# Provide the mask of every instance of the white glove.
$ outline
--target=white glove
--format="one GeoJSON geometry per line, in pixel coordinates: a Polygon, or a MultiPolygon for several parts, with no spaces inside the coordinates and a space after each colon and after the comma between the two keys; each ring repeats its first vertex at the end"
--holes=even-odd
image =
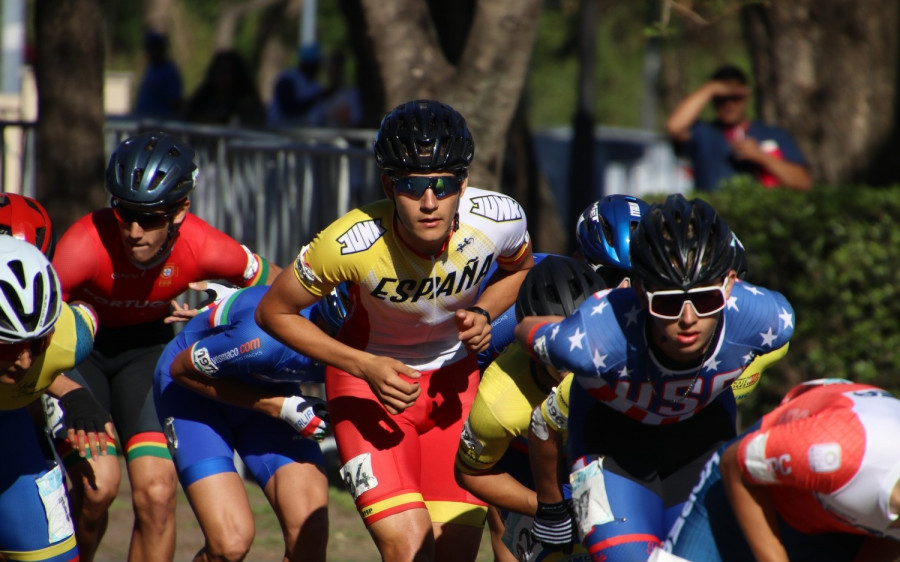
{"type": "Polygon", "coordinates": [[[198,305],[197,307],[201,312],[207,310],[213,303],[217,303],[226,299],[241,289],[238,287],[232,287],[209,281],[205,281],[206,287],[203,291],[208,295],[208,298],[198,305]]]}
{"type": "Polygon", "coordinates": [[[314,397],[290,396],[285,398],[280,414],[280,418],[288,423],[299,433],[305,437],[310,438],[318,442],[322,441],[330,430],[329,417],[326,404],[323,400],[314,397]]]}

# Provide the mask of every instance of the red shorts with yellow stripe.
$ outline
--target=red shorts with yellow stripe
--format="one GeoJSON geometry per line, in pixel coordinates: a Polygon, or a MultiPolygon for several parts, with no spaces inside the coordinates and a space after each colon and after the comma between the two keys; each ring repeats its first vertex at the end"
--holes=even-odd
{"type": "Polygon", "coordinates": [[[474,399],[480,377],[474,355],[463,360],[434,371],[424,372],[417,381],[423,389],[415,404],[398,415],[388,413],[365,381],[333,367],[326,368],[326,394],[342,465],[341,474],[366,525],[397,513],[417,508],[427,508],[433,523],[451,523],[480,527],[485,523],[486,504],[457,485],[454,475],[454,462],[460,434],[474,399]]]}

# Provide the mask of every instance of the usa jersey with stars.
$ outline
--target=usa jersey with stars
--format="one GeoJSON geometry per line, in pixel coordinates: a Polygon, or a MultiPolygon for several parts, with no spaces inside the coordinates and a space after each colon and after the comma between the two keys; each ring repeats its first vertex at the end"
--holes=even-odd
{"type": "Polygon", "coordinates": [[[721,316],[721,323],[700,368],[677,370],[665,367],[648,345],[646,324],[651,318],[633,289],[620,289],[598,293],[584,302],[574,314],[560,322],[540,325],[529,336],[529,348],[538,359],[559,369],[572,371],[581,387],[596,399],[635,420],[652,425],[674,423],[688,418],[726,392],[730,392],[731,384],[756,356],[786,346],[793,333],[793,310],[785,297],[777,292],[741,281],[734,283],[730,298],[721,316]]]}

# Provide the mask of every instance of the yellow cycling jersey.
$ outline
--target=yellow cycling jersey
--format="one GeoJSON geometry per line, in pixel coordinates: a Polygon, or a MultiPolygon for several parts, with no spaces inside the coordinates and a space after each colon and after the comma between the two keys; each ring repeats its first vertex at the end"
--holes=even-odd
{"type": "Polygon", "coordinates": [[[513,270],[526,257],[530,243],[524,211],[515,200],[499,193],[468,187],[460,199],[458,229],[452,232],[443,252],[434,256],[421,255],[403,243],[396,231],[394,203],[385,199],[351,211],[328,226],[309,244],[302,248],[294,264],[294,271],[301,284],[315,296],[324,296],[343,281],[352,283],[353,304],[341,334],[342,342],[377,355],[393,357],[418,370],[432,370],[461,359],[468,353],[459,340],[454,320],[455,311],[475,305],[480,284],[495,261],[500,268],[513,270]]]}
{"type": "Polygon", "coordinates": [[[0,410],[9,410],[23,408],[43,394],[57,376],[73,367],[88,356],[92,348],[96,328],[92,314],[80,306],[71,307],[63,302],[61,313],[55,324],[48,348],[41,356],[37,357],[23,378],[15,384],[0,384],[0,410]]]}
{"type": "Polygon", "coordinates": [[[535,367],[529,354],[517,343],[513,343],[486,369],[460,439],[456,461],[457,468],[464,473],[475,474],[486,471],[499,461],[515,439],[527,440],[532,411],[546,397],[549,390],[539,387],[534,376],[535,367]]]}

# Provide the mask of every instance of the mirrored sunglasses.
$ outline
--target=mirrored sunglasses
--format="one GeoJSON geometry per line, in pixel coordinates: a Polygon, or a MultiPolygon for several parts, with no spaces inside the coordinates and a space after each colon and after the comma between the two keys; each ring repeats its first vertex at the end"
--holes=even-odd
{"type": "Polygon", "coordinates": [[[687,291],[677,290],[664,290],[652,292],[647,291],[648,305],[650,314],[661,319],[676,320],[682,316],[685,304],[689,302],[698,316],[703,317],[710,316],[724,309],[727,303],[725,290],[728,281],[727,277],[721,286],[710,286],[694,288],[687,291]]]}
{"type": "Polygon", "coordinates": [[[418,199],[425,195],[427,190],[431,189],[437,199],[442,199],[460,192],[464,178],[460,176],[401,176],[397,177],[392,177],[393,186],[397,193],[410,196],[418,199]]]}
{"type": "Polygon", "coordinates": [[[142,229],[153,229],[160,228],[169,224],[175,213],[171,212],[146,212],[136,211],[116,204],[115,200],[113,200],[112,206],[115,217],[122,225],[129,226],[133,223],[137,223],[142,229]]]}

